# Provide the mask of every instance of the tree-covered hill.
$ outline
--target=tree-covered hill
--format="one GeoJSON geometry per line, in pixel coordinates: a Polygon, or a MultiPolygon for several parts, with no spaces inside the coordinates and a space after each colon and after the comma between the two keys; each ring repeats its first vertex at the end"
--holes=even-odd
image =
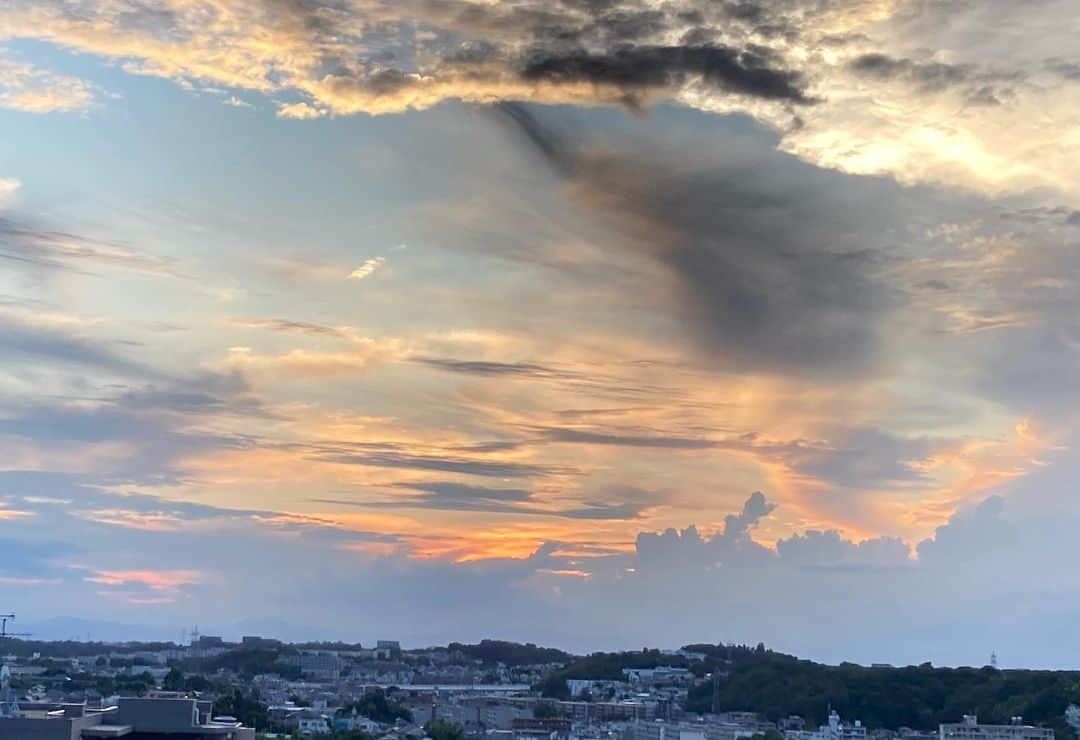
{"type": "Polygon", "coordinates": [[[572,659],[571,655],[558,649],[541,647],[531,643],[523,644],[498,640],[485,639],[476,644],[450,643],[447,648],[452,652],[458,652],[472,659],[480,660],[485,664],[501,663],[508,666],[566,663],[572,659]]]}
{"type": "MultiPolygon", "coordinates": [[[[850,665],[828,666],[776,653],[756,652],[741,655],[719,669],[726,675],[719,683],[719,710],[754,710],[774,719],[796,714],[815,724],[824,721],[830,705],[846,718],[861,719],[868,727],[935,729],[939,723],[957,721],[965,714],[977,714],[981,722],[1007,723],[1012,716],[1021,715],[1029,723],[1054,727],[1060,739],[1076,737],[1063,720],[1067,704],[1080,701],[1080,672],[1068,671],[999,670],[992,668],[937,668],[927,664],[902,668],[850,665]]],[[[703,681],[691,689],[685,709],[704,713],[712,705],[712,682],[703,681]]]]}

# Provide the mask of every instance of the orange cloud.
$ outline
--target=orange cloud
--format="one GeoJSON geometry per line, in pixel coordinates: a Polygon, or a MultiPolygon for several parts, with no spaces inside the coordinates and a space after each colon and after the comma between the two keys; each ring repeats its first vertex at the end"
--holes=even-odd
{"type": "Polygon", "coordinates": [[[185,588],[203,582],[204,578],[201,572],[190,570],[161,570],[136,569],[132,570],[99,570],[84,578],[85,581],[107,587],[98,592],[102,596],[119,599],[129,603],[146,605],[172,603],[186,596],[185,588]]]}

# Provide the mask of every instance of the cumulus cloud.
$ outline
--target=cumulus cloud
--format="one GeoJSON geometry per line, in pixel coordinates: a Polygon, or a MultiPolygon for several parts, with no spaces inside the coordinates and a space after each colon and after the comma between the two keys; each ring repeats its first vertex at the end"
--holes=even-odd
{"type": "MultiPolygon", "coordinates": [[[[622,105],[637,110],[659,100],[674,100],[706,111],[745,111],[785,131],[784,147],[816,162],[859,173],[892,173],[906,181],[931,181],[1011,193],[1046,186],[1077,197],[1066,137],[1069,95],[1055,95],[1055,86],[1076,84],[1070,66],[1077,44],[1053,19],[1068,16],[1068,0],[1052,0],[1031,11],[1003,2],[958,6],[914,2],[693,2],[659,6],[639,0],[594,4],[533,1],[509,5],[471,2],[330,4],[257,2],[208,8],[168,2],[162,12],[92,0],[74,8],[20,0],[7,6],[0,22],[0,37],[30,37],[124,61],[128,71],[301,98],[278,106],[278,116],[304,119],[333,114],[394,112],[429,107],[445,99],[622,105]],[[1008,52],[990,38],[1004,25],[1014,29],[1008,52]]],[[[28,94],[22,106],[84,110],[89,94],[74,80],[32,86],[62,100],[50,102],[28,94]]],[[[14,81],[35,73],[9,70],[14,81]]]]}
{"type": "Polygon", "coordinates": [[[311,105],[305,102],[298,102],[294,103],[280,105],[276,115],[280,118],[303,120],[308,120],[322,117],[327,114],[326,110],[311,105]]]}
{"type": "Polygon", "coordinates": [[[777,541],[776,550],[781,559],[801,567],[858,565],[869,566],[894,566],[910,564],[910,547],[899,538],[883,537],[856,542],[846,539],[837,530],[819,531],[812,530],[777,541]]]}
{"type": "MultiPolygon", "coordinates": [[[[694,527],[640,535],[631,552],[549,538],[518,556],[501,555],[450,561],[461,553],[448,541],[444,556],[417,558],[408,554],[425,544],[329,518],[209,506],[135,493],[116,493],[82,485],[75,478],[53,474],[5,472],[0,473],[0,501],[32,513],[16,524],[0,521],[0,543],[13,554],[0,571],[0,593],[18,592],[25,620],[53,615],[56,594],[89,596],[80,617],[114,619],[120,608],[155,626],[206,620],[200,606],[212,601],[218,624],[251,618],[250,604],[295,627],[287,636],[297,639],[364,634],[393,621],[406,644],[430,644],[495,634],[584,650],[654,644],[660,632],[674,642],[763,640],[772,646],[827,660],[968,663],[985,660],[985,637],[1007,633],[1009,616],[995,607],[1019,578],[1028,588],[1024,623],[1038,624],[1046,639],[1011,640],[1009,662],[1043,665],[1060,663],[1060,642],[1072,623],[1053,621],[1041,596],[1073,585],[1067,573],[1057,586],[1033,590],[1030,567],[1045,555],[1045,520],[1007,521],[1002,503],[994,499],[956,517],[920,546],[916,560],[903,542],[886,537],[857,541],[835,531],[798,532],[771,547],[755,542],[741,526],[772,507],[766,496],[749,496],[731,529],[704,536],[694,527]],[[993,569],[980,568],[962,542],[1001,554],[993,569]],[[442,620],[415,620],[416,609],[453,602],[442,620]],[[976,633],[969,627],[974,619],[984,628],[976,633]],[[311,598],[326,607],[313,613],[311,598]],[[174,524],[159,527],[163,515],[174,524]]],[[[486,492],[442,479],[413,490],[459,501],[528,501],[526,489],[490,487],[486,492]]],[[[1069,538],[1053,537],[1049,545],[1059,554],[1076,551],[1069,538]]]]}
{"type": "Polygon", "coordinates": [[[776,505],[767,501],[763,493],[756,491],[745,501],[742,510],[739,514],[729,515],[725,518],[724,536],[733,538],[745,534],[763,518],[767,516],[775,509],[776,505]]]}

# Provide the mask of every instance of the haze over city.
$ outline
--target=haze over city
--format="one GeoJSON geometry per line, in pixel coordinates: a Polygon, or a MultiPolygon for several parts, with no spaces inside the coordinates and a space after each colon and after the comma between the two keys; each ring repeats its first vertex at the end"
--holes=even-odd
{"type": "Polygon", "coordinates": [[[813,660],[984,666],[1075,668],[1080,664],[1076,429],[1080,429],[1080,19],[1075,2],[888,0],[406,0],[9,0],[0,5],[0,609],[43,637],[180,639],[182,629],[299,640],[391,637],[410,649],[494,637],[575,651],[757,642],[813,660]]]}

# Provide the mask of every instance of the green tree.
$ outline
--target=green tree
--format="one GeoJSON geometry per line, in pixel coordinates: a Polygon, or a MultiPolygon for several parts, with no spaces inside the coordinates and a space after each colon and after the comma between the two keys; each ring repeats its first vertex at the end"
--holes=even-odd
{"type": "Polygon", "coordinates": [[[425,733],[433,740],[466,740],[466,734],[464,728],[454,723],[439,719],[434,719],[425,726],[425,733]]]}
{"type": "Polygon", "coordinates": [[[548,701],[541,701],[536,704],[533,709],[533,716],[538,719],[547,719],[557,717],[559,713],[557,707],[554,702],[548,701]]]}
{"type": "Polygon", "coordinates": [[[183,672],[173,666],[163,679],[162,685],[165,690],[174,691],[181,691],[185,690],[186,686],[185,680],[183,672]]]}
{"type": "Polygon", "coordinates": [[[264,730],[270,727],[268,706],[260,701],[257,694],[246,695],[239,689],[235,689],[231,692],[219,696],[212,706],[212,716],[230,716],[234,717],[244,724],[253,727],[257,730],[264,730]]]}
{"type": "Polygon", "coordinates": [[[389,724],[401,719],[411,722],[413,718],[410,709],[390,699],[383,690],[377,689],[367,693],[359,700],[346,703],[336,711],[338,716],[348,716],[355,712],[374,721],[389,724]]]}

